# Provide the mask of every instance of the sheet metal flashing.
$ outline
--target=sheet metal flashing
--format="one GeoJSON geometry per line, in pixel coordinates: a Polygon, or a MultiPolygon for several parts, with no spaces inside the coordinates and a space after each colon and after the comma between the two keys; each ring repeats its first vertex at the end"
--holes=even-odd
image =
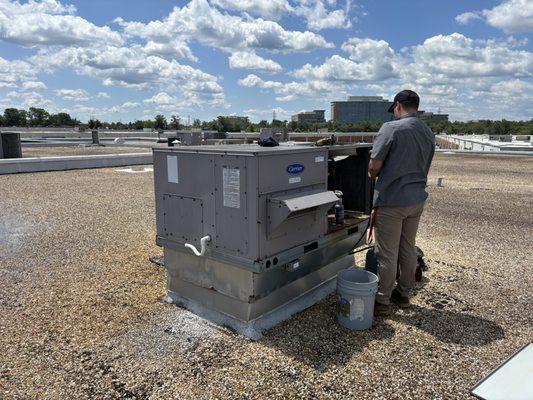
{"type": "Polygon", "coordinates": [[[478,398],[485,400],[520,400],[533,399],[533,368],[533,343],[528,343],[518,350],[474,386],[471,393],[478,398]]]}
{"type": "Polygon", "coordinates": [[[78,169],[99,168],[134,165],[153,164],[152,153],[126,153],[124,154],[112,154],[92,155],[70,156],[39,157],[33,158],[4,159],[0,160],[0,174],[29,173],[78,169]]]}

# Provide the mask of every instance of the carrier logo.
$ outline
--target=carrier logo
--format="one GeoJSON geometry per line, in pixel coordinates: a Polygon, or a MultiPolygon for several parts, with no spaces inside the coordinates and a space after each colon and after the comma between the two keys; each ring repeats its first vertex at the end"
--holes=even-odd
{"type": "Polygon", "coordinates": [[[302,173],[304,170],[304,165],[300,164],[292,164],[288,166],[287,166],[286,170],[288,174],[292,175],[296,175],[302,173]]]}

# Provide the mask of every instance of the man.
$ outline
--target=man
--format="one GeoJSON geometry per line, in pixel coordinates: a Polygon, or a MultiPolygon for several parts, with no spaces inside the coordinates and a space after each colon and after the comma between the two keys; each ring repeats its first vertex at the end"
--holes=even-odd
{"type": "Polygon", "coordinates": [[[390,313],[390,301],[402,308],[410,307],[409,290],[414,285],[417,259],[415,247],[415,240],[420,218],[428,195],[425,190],[428,173],[435,149],[435,138],[430,129],[417,116],[420,98],[413,90],[403,90],[394,97],[394,102],[388,111],[394,113],[396,120],[383,124],[374,143],[369,164],[369,174],[371,178],[377,178],[374,197],[375,219],[374,231],[375,247],[378,264],[379,286],[376,298],[375,315],[386,315],[390,313]],[[395,287],[398,265],[400,273],[395,287]]]}

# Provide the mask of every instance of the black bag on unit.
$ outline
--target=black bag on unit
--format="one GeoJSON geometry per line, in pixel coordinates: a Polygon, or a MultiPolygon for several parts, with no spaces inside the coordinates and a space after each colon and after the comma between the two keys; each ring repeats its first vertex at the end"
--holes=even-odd
{"type": "Polygon", "coordinates": [[[279,146],[279,144],[273,137],[269,137],[265,139],[263,139],[258,141],[259,146],[264,147],[274,147],[279,146]]]}

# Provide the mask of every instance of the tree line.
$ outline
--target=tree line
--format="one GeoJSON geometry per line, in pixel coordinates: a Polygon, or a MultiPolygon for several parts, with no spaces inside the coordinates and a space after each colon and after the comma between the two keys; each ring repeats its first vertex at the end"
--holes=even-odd
{"type": "MultiPolygon", "coordinates": [[[[220,116],[210,121],[202,121],[194,118],[190,125],[184,124],[179,115],[172,115],[169,120],[163,115],[159,114],[152,120],[138,120],[126,123],[120,122],[108,122],[91,119],[86,125],[66,113],[50,113],[41,108],[30,107],[28,111],[14,108],[7,108],[0,116],[0,126],[35,127],[69,127],[78,126],[82,128],[95,129],[99,128],[125,130],[137,130],[148,129],[163,130],[168,129],[175,130],[191,128],[199,128],[221,132],[258,132],[261,128],[276,127],[284,128],[294,132],[316,132],[320,130],[332,132],[377,132],[382,125],[382,121],[361,121],[353,123],[342,123],[331,121],[316,123],[288,121],[275,119],[271,121],[263,120],[257,123],[250,122],[247,117],[241,118],[224,116],[220,116]]],[[[427,122],[434,133],[461,134],[520,135],[533,135],[533,120],[526,121],[492,120],[468,121],[467,122],[431,121],[427,122]]]]}
{"type": "Polygon", "coordinates": [[[80,125],[80,121],[72,117],[67,113],[61,112],[56,114],[50,113],[41,108],[30,107],[29,110],[25,110],[13,108],[6,108],[2,114],[0,114],[0,126],[35,127],[68,127],[80,125]]]}

